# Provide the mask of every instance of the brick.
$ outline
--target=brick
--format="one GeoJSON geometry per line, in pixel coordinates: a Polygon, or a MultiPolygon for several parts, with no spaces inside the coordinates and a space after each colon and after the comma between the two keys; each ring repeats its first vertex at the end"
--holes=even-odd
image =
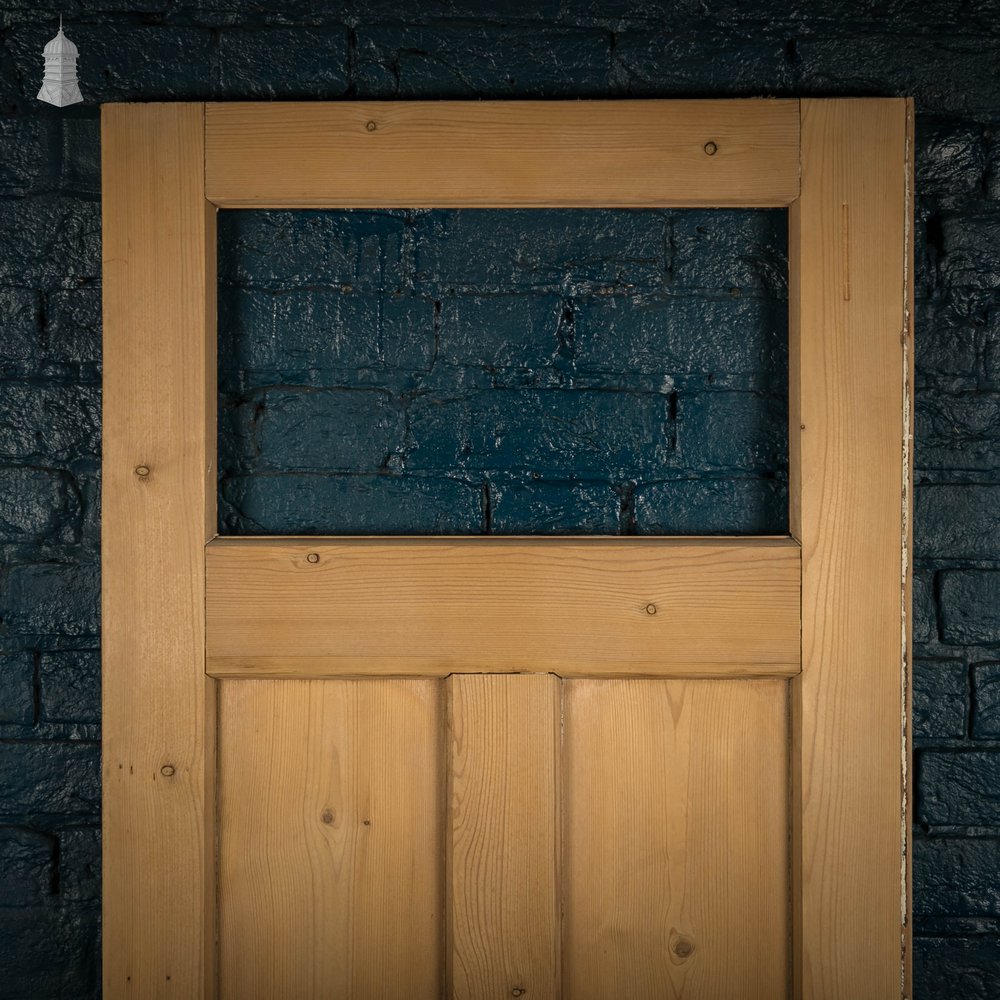
{"type": "Polygon", "coordinates": [[[62,899],[74,902],[99,902],[101,897],[101,829],[97,826],[59,829],[59,892],[62,899]]]}
{"type": "Polygon", "coordinates": [[[621,495],[611,484],[588,482],[541,482],[501,479],[490,483],[490,522],[493,533],[501,534],[617,534],[620,527],[621,495]]]}
{"type": "Polygon", "coordinates": [[[674,215],[671,236],[673,255],[670,279],[671,286],[689,291],[724,291],[741,290],[782,299],[787,296],[788,278],[788,214],[781,210],[716,210],[681,210],[674,215]]]}
{"type": "Polygon", "coordinates": [[[100,121],[96,118],[79,118],[61,117],[61,155],[59,185],[62,192],[86,196],[99,197],[101,193],[100,154],[100,121]]]}
{"type": "Polygon", "coordinates": [[[978,305],[982,298],[991,294],[1000,284],[1000,212],[986,213],[980,211],[975,214],[947,214],[941,219],[944,253],[939,263],[940,274],[946,288],[951,290],[957,296],[962,292],[970,293],[960,299],[978,305]]]}
{"type": "Polygon", "coordinates": [[[966,470],[990,470],[1000,466],[1000,394],[992,392],[968,392],[950,393],[927,390],[916,395],[916,413],[915,462],[918,469],[966,470]]]}
{"type": "Polygon", "coordinates": [[[0,289],[0,372],[11,362],[29,362],[36,359],[39,349],[39,338],[38,321],[40,305],[38,294],[28,289],[0,289]]]}
{"type": "Polygon", "coordinates": [[[0,907],[26,906],[44,901],[53,892],[55,881],[55,861],[57,840],[53,835],[23,826],[0,826],[0,903],[0,907]]]}
{"type": "Polygon", "coordinates": [[[972,735],[978,739],[991,739],[1000,740],[1000,663],[982,663],[974,666],[972,671],[973,695],[972,735]]]}
{"type": "Polygon", "coordinates": [[[25,816],[42,817],[79,817],[93,819],[98,816],[100,803],[100,747],[97,743],[44,741],[24,742],[0,742],[0,785],[4,790],[4,796],[0,803],[0,814],[7,819],[25,816]]]}
{"type": "Polygon", "coordinates": [[[914,938],[914,970],[915,996],[928,1000],[952,1000],[994,1000],[1000,993],[1000,942],[995,935],[978,936],[932,937],[914,938]]]}
{"type": "Polygon", "coordinates": [[[526,209],[522,210],[470,210],[421,213],[415,217],[414,236],[415,283],[419,291],[439,296],[455,293],[551,293],[563,295],[620,294],[662,290],[666,282],[669,257],[669,213],[654,211],[593,210],[579,211],[526,209]]]}
{"type": "Polygon", "coordinates": [[[914,845],[914,915],[1000,916],[1000,842],[995,839],[949,838],[918,838],[914,845]]]}
{"type": "Polygon", "coordinates": [[[1000,200],[1000,134],[995,130],[991,130],[987,138],[987,156],[988,162],[984,182],[985,194],[991,200],[1000,200]]]}
{"type": "Polygon", "coordinates": [[[235,424],[243,450],[243,462],[257,471],[318,471],[373,472],[388,468],[395,453],[402,447],[405,430],[403,407],[385,391],[360,389],[286,390],[272,389],[257,393],[234,412],[235,424]]]}
{"type": "Polygon", "coordinates": [[[69,460],[98,456],[100,436],[100,395],[97,389],[89,386],[60,386],[16,384],[0,384],[0,458],[41,458],[51,460],[69,460]]]}
{"type": "Polygon", "coordinates": [[[696,374],[708,376],[723,372],[732,375],[755,374],[775,384],[775,390],[787,395],[787,308],[784,303],[757,298],[658,297],[588,299],[576,307],[574,356],[577,369],[627,381],[631,374],[668,375],[696,374]]]}
{"type": "Polygon", "coordinates": [[[218,270],[220,283],[267,289],[309,288],[316,289],[350,289],[367,292],[396,291],[407,281],[402,251],[410,238],[409,213],[399,210],[355,211],[274,211],[220,211],[218,218],[218,270]]]}
{"type": "Polygon", "coordinates": [[[358,368],[381,372],[394,369],[423,371],[431,367],[435,348],[435,308],[431,301],[407,296],[380,297],[351,292],[296,289],[279,293],[238,288],[223,288],[219,304],[220,365],[229,386],[239,376],[241,388],[263,386],[269,381],[299,384],[336,374],[355,381],[361,378],[358,368]]]}
{"type": "Polygon", "coordinates": [[[940,596],[942,619],[942,639],[948,643],[971,645],[1000,645],[1000,571],[984,570],[950,570],[941,573],[940,596]]]}
{"type": "Polygon", "coordinates": [[[980,193],[987,164],[987,150],[983,132],[980,127],[951,119],[930,119],[922,115],[917,121],[916,136],[916,185],[921,197],[939,199],[946,204],[956,203],[980,193]]]}
{"type": "Polygon", "coordinates": [[[0,653],[0,723],[10,723],[30,726],[35,720],[35,701],[34,658],[32,653],[27,651],[0,653]]]}
{"type": "Polygon", "coordinates": [[[102,330],[101,307],[101,288],[97,283],[73,289],[50,292],[45,299],[45,328],[43,332],[43,353],[46,360],[65,363],[96,363],[101,361],[101,338],[102,330]]]}
{"type": "Polygon", "coordinates": [[[35,543],[48,539],[57,538],[68,541],[73,539],[79,527],[80,505],[69,475],[49,468],[15,467],[0,467],[0,542],[35,543]]]}
{"type": "Polygon", "coordinates": [[[713,479],[699,478],[641,485],[635,490],[634,503],[636,530],[641,534],[784,534],[787,530],[787,484],[772,479],[744,478],[713,479]]]}
{"type": "Polygon", "coordinates": [[[937,638],[938,632],[936,603],[934,595],[934,574],[918,569],[913,572],[912,593],[912,613],[913,617],[912,630],[913,642],[919,644],[928,643],[937,638]]]}
{"type": "Polygon", "coordinates": [[[1000,102],[1000,87],[995,74],[995,44],[986,34],[959,34],[955,36],[927,36],[922,33],[886,33],[880,24],[867,29],[799,35],[797,47],[798,70],[808,92],[831,96],[913,96],[923,114],[965,114],[986,113],[1000,102]]]}
{"type": "Polygon", "coordinates": [[[101,703],[101,672],[100,653],[95,650],[74,650],[41,653],[39,660],[40,720],[48,722],[96,723],[100,721],[101,703]]]}
{"type": "Polygon", "coordinates": [[[62,287],[68,281],[99,278],[101,273],[100,234],[100,205],[96,201],[53,195],[40,196],[0,202],[0,284],[46,288],[62,287]]]}
{"type": "Polygon", "coordinates": [[[243,30],[230,26],[219,32],[219,60],[221,84],[228,98],[293,100],[303,98],[331,99],[343,96],[347,87],[348,33],[346,27],[322,28],[310,24],[292,27],[271,27],[243,30]],[[261,73],[263,66],[281,66],[281,74],[261,73]]]}
{"type": "Polygon", "coordinates": [[[786,89],[793,84],[792,68],[786,57],[785,40],[768,31],[741,32],[704,28],[698,32],[637,30],[618,35],[614,51],[615,82],[631,96],[663,96],[665,92],[678,96],[702,96],[706,93],[723,93],[727,96],[756,96],[786,89]]]}
{"type": "Polygon", "coordinates": [[[664,467],[673,453],[673,436],[669,394],[572,391],[503,390],[468,394],[458,398],[419,397],[409,406],[410,447],[405,465],[412,470],[452,471],[461,470],[522,471],[555,477],[625,479],[664,467]]]}
{"type": "Polygon", "coordinates": [[[46,905],[27,907],[0,907],[0,968],[5,969],[0,991],[0,997],[11,1000],[41,997],[71,997],[75,1000],[96,1000],[100,997],[99,974],[100,939],[100,908],[94,904],[60,905],[56,898],[46,905]]]}
{"type": "Polygon", "coordinates": [[[915,322],[915,365],[918,376],[923,380],[944,377],[972,377],[977,374],[978,362],[978,327],[972,318],[964,315],[948,302],[919,302],[916,307],[915,322]]]}
{"type": "Polygon", "coordinates": [[[353,78],[360,93],[369,98],[479,98],[519,96],[580,98],[606,96],[608,90],[611,34],[602,30],[564,30],[541,25],[529,31],[512,31],[502,25],[467,23],[392,24],[360,26],[353,78]]]}
{"type": "Polygon", "coordinates": [[[946,751],[924,750],[919,755],[917,786],[917,816],[920,823],[930,826],[978,826],[987,827],[1000,825],[1000,751],[946,751]]]}
{"type": "Polygon", "coordinates": [[[1000,382],[1000,308],[995,307],[988,310],[982,332],[983,350],[983,362],[985,377],[995,388],[1000,382]]]}
{"type": "Polygon", "coordinates": [[[680,460],[686,468],[711,470],[722,469],[775,472],[787,464],[787,401],[759,393],[721,392],[679,393],[677,407],[677,437],[680,460]]]}
{"type": "Polygon", "coordinates": [[[438,330],[436,364],[471,367],[490,372],[500,369],[512,369],[531,372],[552,367],[561,359],[568,364],[572,362],[574,351],[574,319],[571,308],[559,297],[544,294],[536,295],[465,295],[447,299],[442,303],[438,330]]]}
{"type": "Polygon", "coordinates": [[[913,666],[912,715],[913,736],[915,740],[961,738],[966,735],[969,692],[968,671],[963,661],[943,659],[916,659],[913,666]]]}
{"type": "Polygon", "coordinates": [[[12,117],[0,117],[0,148],[4,152],[0,159],[0,195],[23,197],[51,184],[54,166],[58,161],[58,145],[59,123],[54,118],[12,117]]]}
{"type": "Polygon", "coordinates": [[[100,577],[98,564],[89,562],[16,563],[8,570],[2,591],[3,620],[9,634],[33,635],[94,636],[99,632],[100,577]]]}
{"type": "Polygon", "coordinates": [[[1000,485],[954,484],[923,484],[917,486],[915,493],[915,514],[914,521],[916,533],[914,555],[918,558],[957,559],[1000,559],[1000,535],[997,530],[997,520],[1000,515],[1000,485]]]}
{"type": "Polygon", "coordinates": [[[225,534],[395,534],[402,533],[457,534],[477,533],[483,529],[482,488],[446,477],[375,475],[308,475],[278,474],[227,478],[222,482],[220,514],[224,518],[220,528],[225,534]]]}

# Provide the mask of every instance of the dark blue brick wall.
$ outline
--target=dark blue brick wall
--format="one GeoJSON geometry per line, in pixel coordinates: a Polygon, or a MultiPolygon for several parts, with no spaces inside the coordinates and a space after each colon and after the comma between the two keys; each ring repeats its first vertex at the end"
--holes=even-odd
{"type": "MultiPolygon", "coordinates": [[[[98,101],[219,98],[367,98],[913,94],[918,108],[916,641],[915,976],[917,997],[980,1000],[1000,995],[1000,927],[995,888],[1000,876],[1000,751],[997,491],[1000,478],[1000,8],[998,0],[781,1],[546,0],[532,4],[476,0],[350,0],[338,5],[150,0],[46,3],[6,0],[0,20],[0,729],[0,998],[94,997],[98,992],[98,506],[100,266],[98,101]],[[41,52],[60,12],[79,47],[86,104],[61,111],[36,103],[41,52]]],[[[525,217],[507,239],[524,238],[521,258],[454,251],[483,239],[466,213],[379,213],[299,219],[263,213],[235,222],[220,306],[224,324],[245,353],[223,377],[226,530],[255,530],[284,509],[284,531],[353,518],[356,530],[384,530],[388,511],[431,530],[741,530],[782,517],[780,466],[765,438],[704,435],[697,447],[719,459],[687,476],[686,434],[737,419],[771,421],[768,385],[748,381],[782,358],[745,352],[745,343],[701,339],[719,381],[697,387],[685,349],[695,316],[711,315],[713,328],[773,329],[769,303],[780,300],[781,254],[762,240],[752,212],[700,231],[696,213],[671,214],[671,295],[658,283],[668,251],[648,252],[662,217],[641,212],[626,242],[604,226],[581,242],[558,219],[533,230],[525,217]],[[528,477],[498,467],[508,451],[471,436],[473,418],[504,392],[558,415],[569,377],[583,407],[621,371],[607,337],[626,344],[635,383],[613,387],[641,404],[664,394],[654,356],[666,336],[673,384],[671,475],[648,482],[635,465],[579,475],[559,460],[595,458],[582,441],[562,449],[537,441],[528,477]],[[307,449],[289,467],[263,468],[247,446],[315,413],[327,421],[371,415],[382,437],[343,445],[342,461],[389,462],[352,475],[307,449]],[[470,428],[469,444],[425,437],[421,469],[404,428],[443,422],[430,408],[437,393],[470,428]],[[313,375],[305,328],[379,330],[378,339],[330,337],[313,375]],[[282,234],[302,242],[301,273],[288,274],[268,245],[282,234]],[[405,372],[452,378],[400,406],[405,372]],[[498,331],[485,369],[478,330],[498,331]],[[443,471],[457,452],[462,475],[443,471]],[[718,294],[730,281],[742,295],[718,294]]]]}
{"type": "Polygon", "coordinates": [[[220,530],[225,533],[381,532],[528,533],[561,532],[705,532],[781,533],[787,528],[787,217],[785,212],[535,211],[240,212],[220,216],[220,530]]]}

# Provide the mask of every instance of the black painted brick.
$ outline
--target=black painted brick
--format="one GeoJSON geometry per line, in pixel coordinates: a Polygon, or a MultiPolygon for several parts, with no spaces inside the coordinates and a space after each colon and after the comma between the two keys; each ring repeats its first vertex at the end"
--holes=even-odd
{"type": "Polygon", "coordinates": [[[1000,663],[981,663],[973,666],[972,675],[973,689],[972,736],[981,739],[1000,740],[1000,663]]]}
{"type": "Polygon", "coordinates": [[[76,561],[42,562],[13,564],[7,571],[0,596],[0,606],[5,609],[3,624],[11,635],[26,635],[93,636],[99,631],[99,568],[96,561],[76,561]]]}
{"type": "Polygon", "coordinates": [[[40,719],[46,722],[96,723],[100,721],[101,693],[100,653],[95,650],[67,650],[40,653],[38,671],[39,683],[40,719]]]}
{"type": "Polygon", "coordinates": [[[981,936],[919,937],[914,940],[914,1000],[930,1000],[935,997],[944,1000],[993,1000],[1000,994],[1000,942],[994,934],[981,936]]]}
{"type": "Polygon", "coordinates": [[[19,466],[0,467],[0,542],[32,543],[47,540],[73,541],[79,532],[81,513],[80,500],[72,479],[66,472],[54,469],[19,466]]]}
{"type": "Polygon", "coordinates": [[[18,652],[0,653],[0,723],[11,723],[29,725],[35,721],[35,664],[33,654],[27,650],[18,652]]]}
{"type": "Polygon", "coordinates": [[[1000,645],[1000,570],[950,570],[941,574],[940,597],[942,619],[941,632],[943,640],[948,643],[976,645],[1000,645]]]}
{"type": "Polygon", "coordinates": [[[265,99],[279,97],[284,100],[313,98],[332,99],[344,96],[347,85],[348,28],[342,25],[333,27],[300,26],[290,27],[267,27],[250,30],[230,29],[219,35],[219,70],[221,87],[230,98],[265,99]],[[282,67],[281,76],[261,73],[261,67],[269,65],[282,67]]]}
{"type": "Polygon", "coordinates": [[[914,845],[913,877],[914,891],[914,915],[1000,916],[1000,840],[993,838],[918,838],[914,845]]]}
{"type": "Polygon", "coordinates": [[[0,825],[0,907],[27,906],[45,901],[46,897],[52,894],[56,883],[55,865],[57,850],[57,841],[54,835],[28,827],[0,825]]]}
{"type": "Polygon", "coordinates": [[[1000,560],[1000,485],[946,484],[922,484],[915,494],[915,557],[920,558],[959,559],[987,559],[1000,560]]]}
{"type": "Polygon", "coordinates": [[[443,476],[431,477],[388,475],[281,474],[227,477],[221,484],[221,510],[223,531],[230,534],[301,534],[324,533],[390,534],[412,532],[414,524],[426,532],[448,534],[479,533],[483,528],[483,486],[443,476]]]}
{"type": "Polygon", "coordinates": [[[919,822],[931,826],[959,826],[990,827],[1000,825],[1000,751],[960,751],[924,750],[919,753],[917,796],[917,814],[919,822]]]}
{"type": "Polygon", "coordinates": [[[100,747],[97,743],[80,742],[36,741],[32,742],[0,741],[0,787],[4,788],[5,796],[0,802],[0,820],[16,820],[22,816],[43,817],[72,817],[91,818],[96,814],[100,799],[100,747]]]}
{"type": "Polygon", "coordinates": [[[97,458],[99,447],[100,395],[96,388],[88,386],[65,386],[0,383],[0,458],[57,460],[70,461],[84,456],[97,458]]]}
{"type": "Polygon", "coordinates": [[[949,470],[992,470],[1000,467],[1000,394],[980,391],[942,392],[928,389],[918,394],[916,400],[916,417],[915,462],[918,469],[949,470]]]}
{"type": "Polygon", "coordinates": [[[956,660],[917,659],[913,666],[912,715],[912,727],[914,740],[957,739],[966,736],[969,693],[968,669],[963,661],[956,660]]]}
{"type": "Polygon", "coordinates": [[[634,495],[634,519],[637,532],[641,534],[781,534],[787,530],[787,484],[782,481],[760,478],[723,478],[717,479],[695,478],[645,484],[636,489],[634,495]]]}

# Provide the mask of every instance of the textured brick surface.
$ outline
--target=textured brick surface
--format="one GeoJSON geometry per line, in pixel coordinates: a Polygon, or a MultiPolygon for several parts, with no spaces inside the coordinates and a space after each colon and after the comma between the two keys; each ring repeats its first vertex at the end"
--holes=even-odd
{"type": "Polygon", "coordinates": [[[942,638],[946,643],[958,645],[1000,645],[1000,570],[975,569],[971,570],[952,570],[941,573],[940,596],[942,616],[942,638]]]}
{"type": "MultiPolygon", "coordinates": [[[[216,98],[567,97],[914,94],[917,98],[915,643],[916,998],[986,1000],[1000,994],[998,927],[1000,731],[997,689],[1000,438],[1000,3],[947,0],[831,3],[721,0],[546,0],[533,4],[441,0],[418,6],[391,0],[359,0],[337,7],[286,3],[8,0],[0,16],[0,803],[0,999],[98,996],[99,870],[98,498],[101,252],[98,102],[216,98]],[[85,105],[59,110],[35,102],[43,46],[61,13],[79,50],[85,105]]],[[[222,213],[220,220],[220,528],[227,533],[332,529],[367,532],[764,532],[784,529],[785,239],[781,212],[396,212],[222,213]]]]}
{"type": "Polygon", "coordinates": [[[985,827],[1000,826],[1000,753],[989,751],[961,751],[925,750],[921,755],[921,763],[918,775],[918,799],[917,812],[920,822],[930,826],[948,827],[961,826],[985,827]]]}

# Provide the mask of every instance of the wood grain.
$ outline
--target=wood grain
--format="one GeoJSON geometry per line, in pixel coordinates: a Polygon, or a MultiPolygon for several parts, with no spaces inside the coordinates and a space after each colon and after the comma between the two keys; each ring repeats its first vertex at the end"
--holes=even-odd
{"type": "Polygon", "coordinates": [[[788,994],[787,684],[777,680],[576,680],[564,682],[565,881],[564,984],[567,996],[580,1000],[627,997],[631,1000],[780,1000],[788,994]]]}
{"type": "Polygon", "coordinates": [[[196,998],[214,995],[214,682],[204,673],[204,544],[215,531],[215,209],[204,198],[203,105],[105,105],[102,110],[103,305],[102,651],[103,667],[103,995],[107,998],[196,998]]]}
{"type": "Polygon", "coordinates": [[[221,687],[219,741],[220,837],[219,841],[220,995],[224,1000],[337,997],[346,1000],[440,1000],[443,928],[441,682],[425,680],[313,681],[225,682],[221,687]]]}
{"type": "Polygon", "coordinates": [[[448,679],[449,786],[448,859],[448,996],[460,1000],[527,995],[542,1000],[555,1000],[560,996],[559,795],[559,760],[561,719],[559,679],[550,675],[479,675],[457,675],[448,679]]]}
{"type": "Polygon", "coordinates": [[[221,539],[209,546],[207,603],[209,671],[219,676],[443,675],[452,672],[553,672],[568,675],[756,674],[789,675],[799,668],[799,562],[797,545],[784,539],[509,539],[416,537],[392,539],[221,539]]]}
{"type": "Polygon", "coordinates": [[[801,199],[791,209],[791,366],[793,531],[802,541],[802,673],[793,685],[793,834],[795,995],[808,1000],[841,1000],[845,997],[898,998],[903,988],[908,940],[905,847],[908,821],[904,799],[908,751],[904,713],[908,697],[909,447],[911,391],[908,248],[911,222],[912,144],[908,142],[910,107],[906,100],[804,100],[802,128],[803,182],[801,199]]]}
{"type": "Polygon", "coordinates": [[[495,101],[284,103],[209,103],[206,124],[206,175],[209,198],[222,207],[299,207],[782,206],[798,196],[798,102],[794,100],[618,100],[545,102],[495,101]],[[717,147],[713,156],[704,149],[710,141],[717,147]]]}

